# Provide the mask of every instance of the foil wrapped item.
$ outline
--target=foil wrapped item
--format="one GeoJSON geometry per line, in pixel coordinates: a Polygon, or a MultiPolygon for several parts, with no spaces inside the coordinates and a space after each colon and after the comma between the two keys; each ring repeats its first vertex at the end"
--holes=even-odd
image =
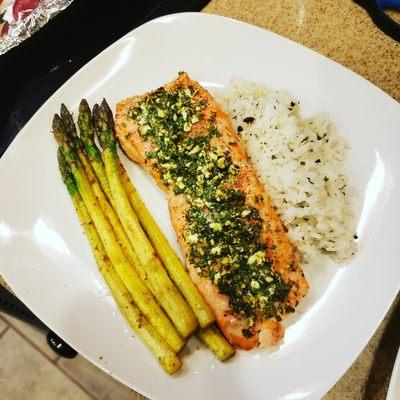
{"type": "Polygon", "coordinates": [[[0,56],[29,37],[49,21],[53,17],[72,3],[73,0],[0,0],[0,56]]]}

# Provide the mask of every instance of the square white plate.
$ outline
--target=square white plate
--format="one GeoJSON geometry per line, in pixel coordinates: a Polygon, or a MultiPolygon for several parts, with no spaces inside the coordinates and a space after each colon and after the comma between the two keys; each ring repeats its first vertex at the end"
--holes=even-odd
{"type": "MultiPolygon", "coordinates": [[[[368,82],[350,71],[310,50],[267,31],[236,21],[211,15],[190,13],[167,16],[150,22],[126,35],[94,59],[67,82],[46,102],[20,133],[0,162],[0,272],[20,298],[51,328],[87,358],[131,387],[154,399],[319,399],[347,369],[365,345],[381,321],[400,286],[400,271],[398,257],[400,230],[400,156],[400,105],[368,82]],[[232,76],[239,76],[266,84],[271,87],[287,89],[300,99],[306,112],[326,110],[352,147],[349,160],[350,179],[358,194],[357,204],[359,245],[357,256],[346,265],[311,265],[305,270],[312,287],[300,311],[289,321],[285,339],[278,350],[242,352],[226,364],[218,363],[209,351],[193,338],[183,356],[184,368],[172,378],[166,375],[121,317],[94,263],[90,250],[58,172],[56,158],[56,144],[50,132],[52,117],[63,101],[76,112],[80,99],[84,97],[92,104],[106,96],[111,105],[126,97],[155,88],[174,78],[179,70],[184,70],[210,90],[224,86],[232,76]]],[[[130,174],[152,212],[174,246],[178,251],[163,195],[141,169],[124,159],[130,174]]]]}

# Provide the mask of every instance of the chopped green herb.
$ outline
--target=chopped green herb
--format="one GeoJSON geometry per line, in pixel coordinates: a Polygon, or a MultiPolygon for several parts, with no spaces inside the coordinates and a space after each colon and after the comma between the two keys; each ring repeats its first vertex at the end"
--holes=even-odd
{"type": "Polygon", "coordinates": [[[244,337],[249,338],[251,338],[253,335],[249,329],[242,329],[242,333],[244,337]]]}
{"type": "Polygon", "coordinates": [[[253,117],[247,117],[243,119],[243,122],[250,124],[250,123],[254,122],[255,118],[253,117]]]}

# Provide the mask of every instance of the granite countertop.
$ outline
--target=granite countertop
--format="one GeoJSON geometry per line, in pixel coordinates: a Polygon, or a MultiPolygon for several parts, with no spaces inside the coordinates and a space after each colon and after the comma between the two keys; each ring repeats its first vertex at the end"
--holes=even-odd
{"type": "MultiPolygon", "coordinates": [[[[324,55],[351,69],[372,82],[400,102],[400,44],[383,33],[374,25],[366,11],[351,0],[341,0],[335,1],[325,0],[214,0],[202,11],[229,17],[259,26],[295,41],[324,55]]],[[[400,13],[392,12],[391,16],[400,23],[400,13]]]]}
{"type": "MultiPolygon", "coordinates": [[[[366,12],[354,2],[347,0],[339,0],[335,2],[328,0],[214,0],[202,11],[229,17],[262,27],[302,44],[344,65],[372,82],[400,102],[400,44],[384,34],[376,28],[366,12]]],[[[400,294],[399,294],[377,331],[361,354],[349,369],[324,398],[324,400],[384,400],[400,340],[399,330],[400,324],[400,294]]],[[[400,22],[400,13],[391,13],[393,18],[400,22]]],[[[0,284],[6,285],[0,275],[0,284]]],[[[141,400],[145,397],[137,395],[141,400]]]]}
{"type": "MultiPolygon", "coordinates": [[[[400,44],[381,32],[373,23],[365,10],[351,0],[285,0],[213,0],[203,11],[229,17],[262,27],[306,46],[334,60],[361,75],[386,92],[400,102],[400,44]]],[[[324,400],[384,400],[385,398],[397,350],[400,344],[400,295],[398,295],[387,315],[368,345],[350,368],[324,398],[324,400]]],[[[400,13],[389,13],[395,20],[400,21],[400,13]]]]}

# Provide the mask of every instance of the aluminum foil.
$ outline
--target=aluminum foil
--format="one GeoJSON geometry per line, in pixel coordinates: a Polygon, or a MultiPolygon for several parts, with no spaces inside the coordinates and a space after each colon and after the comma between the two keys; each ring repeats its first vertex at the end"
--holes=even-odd
{"type": "Polygon", "coordinates": [[[0,0],[0,55],[3,54],[26,39],[43,26],[53,17],[72,3],[73,0],[0,0]]]}

